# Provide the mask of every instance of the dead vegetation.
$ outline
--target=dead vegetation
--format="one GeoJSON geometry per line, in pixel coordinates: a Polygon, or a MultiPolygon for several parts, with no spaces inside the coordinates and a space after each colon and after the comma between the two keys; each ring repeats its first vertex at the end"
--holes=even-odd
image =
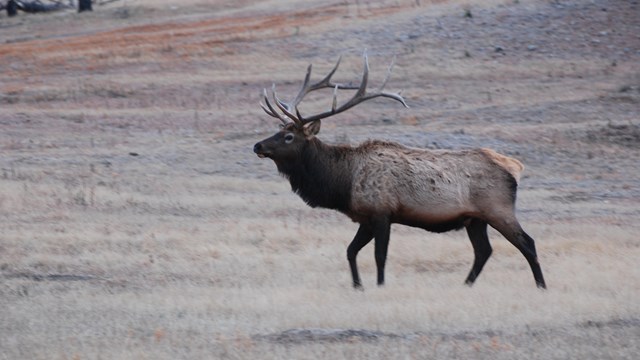
{"type": "Polygon", "coordinates": [[[587,132],[587,138],[594,142],[602,142],[614,145],[633,148],[637,149],[640,145],[640,125],[630,122],[626,124],[616,124],[609,122],[604,126],[600,126],[587,132]]]}
{"type": "MultiPolygon", "coordinates": [[[[637,78],[640,46],[636,1],[381,1],[307,2],[302,0],[187,2],[133,0],[101,6],[88,15],[65,10],[51,15],[0,16],[0,358],[431,358],[634,358],[638,352],[640,274],[638,233],[640,193],[637,78]],[[480,282],[471,290],[460,283],[472,265],[471,246],[462,232],[438,236],[398,226],[389,249],[389,285],[375,289],[373,257],[361,256],[365,292],[351,291],[344,254],[356,226],[338,214],[307,208],[291,191],[272,164],[256,159],[250,147],[276,129],[277,123],[262,114],[258,104],[261,89],[276,81],[283,96],[293,95],[308,63],[329,64],[344,53],[339,81],[358,80],[361,52],[367,47],[372,68],[384,69],[395,54],[398,60],[388,88],[401,89],[411,109],[389,108],[383,101],[323,123],[322,141],[353,144],[378,137],[411,146],[441,148],[490,147],[521,160],[526,166],[519,190],[518,217],[535,238],[550,289],[545,293],[532,288],[522,256],[493,232],[494,253],[480,282]]],[[[371,77],[374,89],[384,79],[371,77]]]]}

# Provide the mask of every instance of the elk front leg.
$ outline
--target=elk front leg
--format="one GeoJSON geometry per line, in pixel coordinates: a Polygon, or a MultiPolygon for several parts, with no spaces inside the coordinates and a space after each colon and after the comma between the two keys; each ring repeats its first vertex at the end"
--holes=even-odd
{"type": "Polygon", "coordinates": [[[354,288],[361,289],[362,287],[357,267],[356,258],[359,251],[373,239],[373,232],[371,227],[367,224],[361,224],[354,238],[348,247],[347,252],[347,256],[349,264],[351,271],[353,283],[354,288]]]}
{"type": "Polygon", "coordinates": [[[373,220],[373,232],[375,239],[375,258],[377,269],[377,282],[378,286],[384,285],[384,273],[387,254],[390,235],[390,228],[391,224],[389,218],[385,216],[386,217],[378,217],[373,220]]]}
{"type": "Polygon", "coordinates": [[[478,219],[473,219],[466,227],[467,232],[472,244],[474,251],[474,262],[472,268],[464,284],[471,286],[474,282],[482,270],[486,262],[492,254],[492,250],[487,233],[487,223],[478,219]]]}

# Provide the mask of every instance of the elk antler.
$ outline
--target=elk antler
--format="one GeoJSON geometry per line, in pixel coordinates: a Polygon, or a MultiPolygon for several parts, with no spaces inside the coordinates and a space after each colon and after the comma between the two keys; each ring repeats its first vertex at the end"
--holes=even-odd
{"type": "MultiPolygon", "coordinates": [[[[286,117],[290,119],[298,126],[302,126],[307,123],[322,119],[340,113],[362,102],[378,97],[387,97],[398,101],[408,108],[407,104],[399,93],[392,93],[384,92],[383,90],[391,74],[395,59],[388,68],[387,74],[381,86],[377,92],[371,93],[367,92],[368,75],[369,71],[368,58],[366,52],[363,54],[364,64],[364,69],[360,85],[356,86],[347,84],[337,84],[332,82],[331,78],[337,70],[341,60],[341,56],[332,70],[320,81],[310,85],[310,80],[312,65],[308,66],[306,75],[301,89],[295,99],[289,103],[284,102],[277,97],[274,84],[271,91],[276,106],[286,117]],[[332,106],[330,110],[317,114],[305,117],[300,114],[298,107],[299,104],[308,93],[323,88],[334,88],[332,106]],[[353,90],[357,90],[353,97],[345,103],[338,107],[337,104],[337,93],[339,89],[353,90]]],[[[285,124],[289,123],[270,103],[266,89],[264,88],[263,97],[266,104],[260,104],[264,111],[269,115],[279,119],[285,124]]]]}

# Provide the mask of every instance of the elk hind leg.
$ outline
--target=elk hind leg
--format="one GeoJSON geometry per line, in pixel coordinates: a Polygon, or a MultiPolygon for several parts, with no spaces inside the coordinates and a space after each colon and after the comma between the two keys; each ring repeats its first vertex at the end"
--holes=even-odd
{"type": "Polygon", "coordinates": [[[465,281],[465,284],[471,287],[482,270],[486,262],[492,254],[492,250],[487,233],[487,223],[479,219],[472,219],[466,227],[466,230],[474,250],[474,263],[465,281]]]}
{"type": "Polygon", "coordinates": [[[488,222],[489,224],[497,230],[523,254],[529,264],[538,288],[546,289],[546,285],[538,259],[534,241],[522,228],[515,217],[511,216],[500,220],[488,222]]]}
{"type": "Polygon", "coordinates": [[[534,241],[525,231],[521,229],[520,237],[522,238],[527,245],[527,252],[531,255],[527,259],[533,272],[537,287],[542,289],[546,289],[546,285],[538,259],[534,241]]]}

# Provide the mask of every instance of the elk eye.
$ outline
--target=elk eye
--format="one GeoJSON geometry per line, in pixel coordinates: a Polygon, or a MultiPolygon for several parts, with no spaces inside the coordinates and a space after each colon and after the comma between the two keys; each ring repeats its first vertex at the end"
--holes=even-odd
{"type": "Polygon", "coordinates": [[[289,133],[285,135],[284,140],[285,138],[285,143],[289,144],[290,143],[294,140],[294,135],[290,133],[289,133]]]}

